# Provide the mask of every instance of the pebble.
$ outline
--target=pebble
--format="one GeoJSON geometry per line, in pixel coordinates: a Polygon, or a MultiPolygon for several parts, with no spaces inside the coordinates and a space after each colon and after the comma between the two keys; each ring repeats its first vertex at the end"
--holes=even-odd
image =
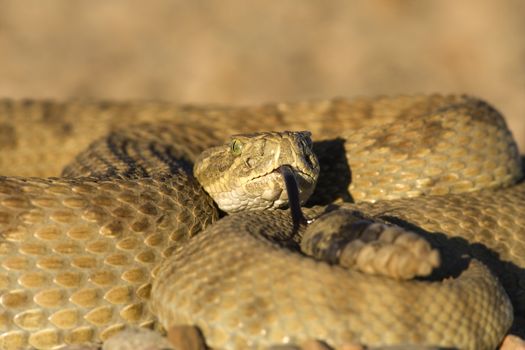
{"type": "Polygon", "coordinates": [[[500,350],[525,350],[525,341],[522,339],[516,336],[512,335],[507,335],[504,340],[500,348],[500,350]]]}
{"type": "Polygon", "coordinates": [[[202,334],[198,328],[194,326],[175,326],[170,328],[168,332],[168,339],[174,348],[178,350],[206,350],[207,348],[202,334]]]}

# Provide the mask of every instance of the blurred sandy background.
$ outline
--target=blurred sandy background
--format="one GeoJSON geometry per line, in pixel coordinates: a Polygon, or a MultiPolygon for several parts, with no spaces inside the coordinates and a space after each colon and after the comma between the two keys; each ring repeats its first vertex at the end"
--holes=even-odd
{"type": "Polygon", "coordinates": [[[86,98],[123,99],[133,98],[174,100],[180,102],[242,104],[340,96],[433,92],[474,94],[490,101],[506,115],[524,153],[525,147],[525,2],[521,0],[428,0],[370,0],[366,1],[298,0],[269,1],[265,0],[190,0],[186,1],[152,0],[0,0],[0,97],[86,98]]]}

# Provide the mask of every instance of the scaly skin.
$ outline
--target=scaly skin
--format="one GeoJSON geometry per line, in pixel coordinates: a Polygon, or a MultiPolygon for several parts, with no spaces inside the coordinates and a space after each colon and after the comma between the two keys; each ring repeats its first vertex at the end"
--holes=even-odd
{"type": "Polygon", "coordinates": [[[518,322],[523,315],[524,226],[521,213],[525,207],[524,184],[516,184],[521,177],[519,154],[501,116],[483,102],[467,97],[419,96],[280,104],[249,108],[183,107],[160,103],[53,103],[4,101],[0,105],[0,170],[5,175],[53,176],[91,141],[122,123],[148,121],[153,123],[113,133],[94,144],[63,171],[69,178],[45,180],[3,177],[0,189],[0,222],[2,233],[2,325],[1,346],[8,349],[29,344],[44,349],[62,344],[105,339],[126,324],[151,324],[154,318],[145,308],[151,278],[160,274],[151,293],[153,308],[165,325],[183,321],[201,325],[211,346],[239,348],[317,337],[337,346],[349,341],[372,345],[410,343],[488,350],[497,346],[510,324],[510,310],[499,284],[483,266],[475,262],[456,280],[441,283],[399,282],[331,267],[251,237],[249,232],[262,231],[265,236],[289,231],[288,212],[232,215],[183,244],[182,238],[195,235],[218,217],[211,202],[188,172],[197,155],[207,147],[218,145],[229,135],[264,130],[310,130],[317,142],[314,146],[321,165],[320,179],[311,203],[327,203],[337,199],[378,202],[352,207],[420,232],[442,248],[448,241],[443,234],[461,237],[455,251],[441,250],[455,268],[460,253],[469,252],[498,274],[513,302],[518,322]],[[452,194],[479,190],[484,187],[494,188],[475,194],[452,194]],[[161,269],[158,263],[172,254],[161,269]]]}

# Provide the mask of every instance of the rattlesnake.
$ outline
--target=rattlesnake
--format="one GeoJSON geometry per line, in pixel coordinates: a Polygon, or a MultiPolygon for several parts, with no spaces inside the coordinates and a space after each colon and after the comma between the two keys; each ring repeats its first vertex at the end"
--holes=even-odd
{"type": "MultiPolygon", "coordinates": [[[[5,176],[0,181],[1,275],[0,345],[5,349],[31,345],[42,349],[106,338],[123,328],[126,322],[147,326],[155,323],[144,302],[151,296],[153,310],[167,327],[174,322],[191,322],[201,327],[212,347],[241,348],[300,341],[306,337],[319,338],[336,347],[350,341],[371,345],[414,343],[476,349],[496,347],[510,322],[504,305],[493,305],[499,287],[484,266],[474,261],[456,282],[405,282],[344,270],[291,252],[242,232],[259,231],[268,236],[277,231],[286,236],[293,228],[287,211],[249,212],[228,216],[197,235],[219,217],[211,200],[190,174],[193,161],[204,149],[221,144],[232,134],[266,130],[311,130],[321,166],[320,181],[308,205],[336,202],[343,207],[405,227],[426,237],[443,255],[443,274],[462,268],[464,253],[481,261],[498,275],[514,306],[514,329],[519,333],[525,313],[524,283],[525,221],[522,214],[525,204],[525,189],[518,150],[501,116],[486,103],[470,97],[438,95],[275,104],[254,108],[180,107],[162,103],[20,102],[5,100],[0,103],[0,170],[5,176]],[[32,175],[44,177],[54,175],[78,152],[79,156],[64,169],[64,177],[47,179],[12,177],[32,175]],[[159,260],[176,253],[160,269],[159,260]],[[158,277],[151,291],[150,275],[158,277]],[[115,128],[131,121],[139,125],[115,128]],[[83,152],[89,141],[102,137],[83,152]]],[[[312,218],[327,210],[317,206],[305,212],[312,218]]]]}

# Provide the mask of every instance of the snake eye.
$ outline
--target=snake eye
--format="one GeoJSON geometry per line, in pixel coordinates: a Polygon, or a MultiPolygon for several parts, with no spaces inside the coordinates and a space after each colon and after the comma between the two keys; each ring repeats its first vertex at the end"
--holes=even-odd
{"type": "Polygon", "coordinates": [[[235,156],[239,156],[241,153],[243,144],[238,139],[234,139],[231,143],[230,149],[231,153],[235,156]]]}

